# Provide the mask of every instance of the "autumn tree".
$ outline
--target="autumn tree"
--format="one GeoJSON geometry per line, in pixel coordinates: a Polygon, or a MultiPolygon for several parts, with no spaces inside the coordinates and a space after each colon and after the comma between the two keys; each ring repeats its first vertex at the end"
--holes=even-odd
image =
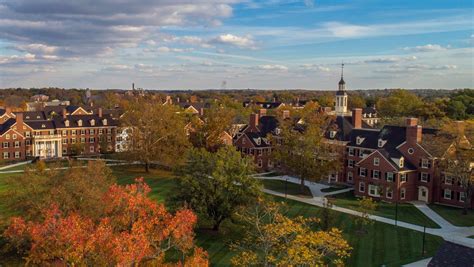
{"type": "Polygon", "coordinates": [[[471,206],[472,199],[474,191],[474,168],[472,167],[474,163],[474,147],[466,136],[466,133],[471,134],[474,128],[474,121],[468,121],[466,122],[459,122],[448,124],[445,127],[442,134],[448,135],[453,142],[444,155],[440,163],[440,165],[445,177],[452,177],[454,181],[458,183],[460,186],[464,195],[464,205],[463,214],[466,215],[469,207],[471,206]]]}
{"type": "Polygon", "coordinates": [[[330,147],[323,143],[323,134],[329,122],[327,117],[315,113],[311,113],[299,119],[303,124],[295,124],[293,119],[280,119],[279,126],[281,133],[277,136],[271,136],[271,141],[274,146],[274,150],[271,154],[276,162],[281,162],[282,167],[287,171],[297,176],[301,179],[301,190],[303,193],[305,180],[318,181],[322,179],[339,168],[338,160],[334,159],[335,155],[331,152],[330,147]]]}
{"type": "Polygon", "coordinates": [[[247,158],[242,158],[240,154],[232,147],[224,147],[219,149],[216,153],[209,152],[204,149],[198,149],[192,150],[187,158],[187,164],[178,170],[178,184],[175,199],[179,203],[185,203],[200,215],[212,221],[212,225],[213,230],[218,231],[222,222],[233,214],[238,207],[245,206],[253,202],[260,193],[260,183],[250,175],[253,173],[253,165],[251,160],[247,158]]]}
{"type": "Polygon", "coordinates": [[[13,218],[10,225],[4,234],[7,240],[18,252],[23,254],[27,265],[47,265],[110,266],[135,266],[147,262],[155,266],[164,266],[167,253],[173,251],[177,251],[185,262],[167,262],[181,266],[207,266],[207,254],[201,249],[194,246],[194,234],[193,229],[198,219],[190,209],[179,210],[174,215],[169,213],[163,205],[156,202],[147,197],[151,189],[141,179],[137,179],[135,184],[124,186],[113,185],[102,197],[103,212],[99,221],[77,213],[63,214],[57,204],[43,210],[43,219],[35,220],[26,220],[20,217],[13,218]]]}
{"type": "Polygon", "coordinates": [[[415,94],[411,92],[406,90],[399,89],[391,92],[388,97],[380,98],[377,102],[377,108],[381,116],[392,117],[415,116],[417,111],[422,107],[423,103],[421,99],[415,94]]]}
{"type": "Polygon", "coordinates": [[[377,209],[377,204],[372,198],[368,197],[362,197],[362,198],[358,200],[358,204],[357,209],[360,213],[360,215],[356,217],[355,222],[358,227],[360,232],[366,232],[365,227],[365,226],[370,225],[374,223],[374,221],[370,219],[370,215],[377,209]]]}
{"type": "Polygon", "coordinates": [[[267,202],[260,198],[259,201],[254,205],[237,213],[237,217],[245,225],[245,231],[243,239],[233,244],[231,248],[239,253],[231,259],[231,263],[235,266],[325,266],[329,264],[342,265],[345,259],[350,256],[351,247],[343,237],[341,231],[335,227],[327,231],[319,230],[313,230],[313,226],[319,221],[315,218],[308,218],[298,217],[293,219],[282,215],[281,206],[273,202],[267,202]]]}
{"type": "Polygon", "coordinates": [[[116,180],[111,171],[102,161],[89,161],[85,169],[75,164],[71,165],[69,169],[65,170],[58,169],[61,165],[50,165],[48,170],[43,162],[39,161],[35,167],[26,169],[24,175],[7,178],[6,183],[9,190],[1,194],[2,202],[6,203],[7,207],[11,210],[19,212],[27,219],[41,217],[45,209],[49,208],[52,204],[57,204],[59,210],[67,214],[74,212],[79,213],[88,217],[95,218],[100,214],[102,208],[101,201],[101,197],[116,180]]]}
{"type": "Polygon", "coordinates": [[[155,163],[171,167],[183,162],[183,155],[189,147],[188,138],[185,131],[185,120],[183,116],[175,106],[171,105],[162,105],[142,98],[131,102],[123,117],[121,122],[123,126],[130,127],[129,138],[130,143],[126,155],[127,160],[138,161],[144,164],[146,172],[149,171],[150,164],[155,163]]]}
{"type": "Polygon", "coordinates": [[[202,123],[196,125],[196,129],[192,134],[192,142],[195,147],[203,147],[210,151],[216,151],[219,147],[223,145],[221,137],[224,132],[225,131],[229,130],[235,115],[233,110],[222,107],[218,105],[213,105],[208,109],[206,109],[202,118],[202,123]]]}

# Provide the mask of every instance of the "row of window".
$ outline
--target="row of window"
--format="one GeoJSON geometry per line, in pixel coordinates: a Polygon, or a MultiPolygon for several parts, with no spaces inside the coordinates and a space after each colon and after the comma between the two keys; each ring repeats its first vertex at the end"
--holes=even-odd
{"type": "MultiPolygon", "coordinates": [[[[79,139],[73,138],[69,139],[65,138],[62,139],[62,144],[69,144],[67,143],[75,144],[78,139],[80,143],[86,143],[86,138],[83,137],[79,139]]],[[[89,143],[95,143],[96,139],[95,137],[89,137],[88,140],[89,143]]],[[[107,142],[111,142],[112,140],[111,136],[107,136],[107,142]]],[[[101,136],[99,139],[99,143],[100,142],[103,140],[101,136]]]]}
{"type": "MultiPolygon", "coordinates": [[[[90,120],[90,122],[91,127],[96,125],[96,121],[94,119],[90,120]]],[[[82,120],[78,120],[77,123],[78,126],[81,127],[83,126],[83,122],[82,120]]],[[[70,126],[70,122],[71,121],[67,120],[64,122],[66,127],[69,127],[70,126]]],[[[103,125],[107,125],[107,119],[103,119],[102,121],[103,125]]]]}
{"type": "MultiPolygon", "coordinates": [[[[369,184],[368,187],[368,195],[374,197],[380,197],[383,192],[380,191],[385,191],[385,197],[389,199],[393,199],[393,192],[392,188],[388,187],[383,190],[381,189],[384,189],[377,185],[369,184]]],[[[364,193],[365,193],[366,187],[365,182],[359,182],[359,189],[358,187],[359,192],[364,193]]],[[[401,187],[400,192],[400,199],[405,199],[406,193],[406,189],[401,187]]]]}
{"type": "Polygon", "coordinates": [[[448,200],[452,200],[456,198],[459,202],[463,202],[467,199],[466,198],[465,192],[457,192],[457,196],[456,197],[456,192],[452,190],[448,189],[443,189],[442,192],[443,197],[448,200]]]}
{"type": "MultiPolygon", "coordinates": [[[[21,146],[21,142],[20,141],[16,141],[11,143],[12,145],[12,147],[17,148],[19,148],[21,146]]],[[[3,142],[2,144],[2,148],[9,148],[10,146],[10,142],[3,142]]]]}
{"type": "MultiPolygon", "coordinates": [[[[12,152],[12,156],[16,159],[20,158],[21,156],[21,152],[17,151],[16,150],[13,154],[12,152]]],[[[3,159],[9,159],[10,157],[10,153],[8,152],[3,152],[3,159]]]]}
{"type": "MultiPolygon", "coordinates": [[[[84,129],[80,129],[79,131],[80,135],[84,135],[87,133],[90,135],[95,135],[93,134],[97,133],[100,135],[102,135],[105,131],[107,134],[111,134],[112,133],[112,129],[108,128],[109,129],[98,129],[96,132],[96,129],[88,129],[90,130],[84,129]]],[[[77,135],[77,131],[79,130],[69,130],[71,131],[66,130],[62,130],[62,136],[66,136],[68,135],[68,131],[71,135],[77,135]]]]}

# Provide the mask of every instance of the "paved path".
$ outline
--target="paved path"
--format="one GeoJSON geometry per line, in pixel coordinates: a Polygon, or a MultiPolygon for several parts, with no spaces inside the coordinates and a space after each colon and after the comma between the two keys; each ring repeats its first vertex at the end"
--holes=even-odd
{"type": "MultiPolygon", "coordinates": [[[[474,235],[474,227],[457,227],[452,225],[430,209],[426,204],[416,203],[418,208],[431,219],[437,223],[441,228],[437,229],[431,228],[426,228],[426,233],[439,236],[448,241],[469,247],[474,249],[474,239],[467,237],[474,235]]],[[[328,193],[321,192],[320,189],[330,187],[326,185],[316,183],[305,182],[305,185],[308,186],[313,194],[313,198],[307,198],[291,195],[287,195],[287,198],[312,205],[321,207],[325,207],[327,200],[324,196],[350,191],[349,189],[345,189],[328,193]]],[[[276,176],[274,177],[254,177],[258,179],[273,179],[282,180],[298,184],[300,183],[300,179],[288,176],[276,176]]],[[[400,221],[397,221],[397,225],[401,227],[421,232],[425,229],[421,226],[400,221]]],[[[332,205],[331,209],[356,216],[361,216],[361,213],[357,211],[333,205],[332,205]]],[[[395,220],[375,215],[370,215],[369,218],[373,220],[389,224],[395,225],[395,220]]],[[[285,197],[285,194],[264,188],[264,192],[270,194],[282,197],[285,197]]]]}
{"type": "Polygon", "coordinates": [[[403,267],[424,267],[428,266],[428,265],[432,258],[426,258],[428,259],[424,259],[419,261],[413,262],[409,264],[403,265],[403,267]]]}
{"type": "Polygon", "coordinates": [[[21,162],[13,164],[8,165],[6,166],[0,167],[0,170],[3,170],[11,168],[18,166],[25,165],[30,163],[33,161],[24,161],[26,162],[21,162]]]}
{"type": "MultiPolygon", "coordinates": [[[[110,163],[105,165],[108,166],[117,166],[134,165],[138,165],[142,163],[136,162],[129,162],[131,163],[125,162],[127,163],[110,163]]],[[[0,169],[0,174],[18,173],[22,173],[26,171],[24,170],[9,170],[11,171],[6,170],[2,171],[0,169]]],[[[67,167],[63,167],[55,168],[55,170],[63,170],[71,168],[69,166],[65,166],[67,167]]],[[[89,166],[74,166],[72,168],[86,168],[89,166]]],[[[50,168],[46,168],[45,170],[50,170],[50,168]]],[[[10,165],[9,168],[15,167],[10,165]]]]}

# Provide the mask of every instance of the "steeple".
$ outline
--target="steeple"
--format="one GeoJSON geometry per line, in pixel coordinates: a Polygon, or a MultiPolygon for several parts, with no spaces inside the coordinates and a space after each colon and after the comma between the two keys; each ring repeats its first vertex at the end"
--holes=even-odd
{"type": "Polygon", "coordinates": [[[339,89],[340,91],[344,91],[345,89],[345,82],[343,78],[344,64],[343,62],[341,65],[341,78],[339,82],[339,89]]]}

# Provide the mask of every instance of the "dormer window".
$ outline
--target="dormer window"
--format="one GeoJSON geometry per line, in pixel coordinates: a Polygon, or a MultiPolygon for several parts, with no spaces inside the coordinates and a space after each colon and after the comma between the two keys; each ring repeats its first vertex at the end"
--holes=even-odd
{"type": "Polygon", "coordinates": [[[79,127],[80,126],[81,128],[82,124],[82,120],[78,120],[77,122],[79,127]]]}
{"type": "Polygon", "coordinates": [[[38,115],[35,117],[38,119],[40,119],[40,116],[38,115]]]}
{"type": "Polygon", "coordinates": [[[95,121],[93,118],[90,122],[91,126],[95,126],[95,121]]]}
{"type": "Polygon", "coordinates": [[[404,167],[404,159],[402,156],[399,161],[399,167],[402,168],[404,167]]]}
{"type": "Polygon", "coordinates": [[[334,138],[336,135],[336,131],[330,131],[330,138],[334,138]]]}
{"type": "Polygon", "coordinates": [[[275,131],[275,132],[277,135],[281,134],[281,129],[280,128],[276,128],[275,131]]]}
{"type": "Polygon", "coordinates": [[[107,119],[103,119],[103,125],[107,125],[107,119]]]}
{"type": "Polygon", "coordinates": [[[70,123],[69,120],[66,120],[65,122],[65,126],[68,127],[69,127],[70,123]]]}
{"type": "Polygon", "coordinates": [[[356,140],[356,144],[359,145],[365,140],[365,138],[358,136],[357,136],[356,140]]]}
{"type": "Polygon", "coordinates": [[[257,145],[261,145],[261,138],[256,138],[255,141],[257,145]]]}
{"type": "Polygon", "coordinates": [[[44,124],[41,125],[42,128],[46,128],[46,125],[44,124]]]}
{"type": "Polygon", "coordinates": [[[383,147],[386,143],[387,141],[382,139],[378,139],[378,146],[379,148],[383,147]]]}

